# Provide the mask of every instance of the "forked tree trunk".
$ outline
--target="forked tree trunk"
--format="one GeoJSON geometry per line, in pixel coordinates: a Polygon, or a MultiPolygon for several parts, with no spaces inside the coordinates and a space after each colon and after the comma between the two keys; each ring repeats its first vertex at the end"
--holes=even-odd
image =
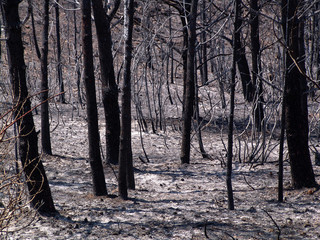
{"type": "Polygon", "coordinates": [[[104,107],[106,127],[105,135],[106,139],[106,154],[107,162],[115,164],[118,164],[119,148],[120,126],[118,95],[118,87],[116,83],[114,70],[112,50],[112,43],[110,27],[110,18],[107,16],[101,0],[92,0],[93,11],[94,15],[98,41],[99,56],[101,72],[102,90],[102,99],[104,107]]]}
{"type": "Polygon", "coordinates": [[[285,76],[287,84],[286,90],[285,114],[287,139],[289,154],[291,168],[292,184],[294,188],[312,187],[316,186],[316,183],[309,152],[308,141],[308,123],[307,88],[307,84],[305,74],[305,59],[304,36],[304,17],[298,15],[299,9],[303,7],[304,1],[302,0],[282,0],[282,8],[283,28],[285,35],[289,37],[286,40],[286,53],[285,76]]]}
{"type": "Polygon", "coordinates": [[[31,103],[28,94],[26,79],[26,68],[24,60],[24,49],[22,41],[20,20],[18,8],[20,1],[18,0],[12,0],[4,2],[2,0],[0,3],[5,22],[7,38],[7,50],[12,88],[14,97],[15,112],[14,113],[18,128],[19,144],[19,150],[20,158],[25,175],[30,196],[32,206],[42,213],[52,213],[56,212],[47,178],[45,172],[41,159],[38,152],[38,139],[34,124],[31,108],[31,103]]]}
{"type": "Polygon", "coordinates": [[[100,139],[98,123],[98,118],[96,97],[96,93],[94,71],[93,60],[92,37],[91,14],[91,0],[82,0],[82,47],[83,51],[84,73],[84,80],[87,99],[88,132],[89,150],[89,156],[93,182],[93,191],[96,196],[107,195],[107,192],[103,168],[100,151],[100,139]]]}

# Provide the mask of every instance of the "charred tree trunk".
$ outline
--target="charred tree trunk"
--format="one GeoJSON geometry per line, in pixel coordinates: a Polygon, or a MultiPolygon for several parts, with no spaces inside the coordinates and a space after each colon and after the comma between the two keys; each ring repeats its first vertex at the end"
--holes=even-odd
{"type": "MultiPolygon", "coordinates": [[[[81,73],[79,57],[78,50],[78,39],[77,32],[78,34],[77,19],[77,14],[75,10],[73,13],[74,31],[74,47],[75,53],[74,62],[76,66],[77,80],[77,84],[78,100],[81,105],[83,104],[83,101],[81,95],[81,73]]],[[[77,4],[75,1],[72,6],[76,9],[77,8],[77,4]]]]}
{"type": "Polygon", "coordinates": [[[42,149],[43,153],[47,154],[52,155],[51,144],[50,134],[49,111],[49,105],[48,98],[49,94],[48,79],[48,44],[49,14],[49,0],[45,0],[43,4],[44,8],[43,22],[42,44],[41,57],[40,62],[41,60],[41,89],[40,98],[42,103],[41,106],[41,137],[42,149]]]}
{"type": "Polygon", "coordinates": [[[60,29],[60,21],[59,4],[59,0],[56,0],[55,8],[56,20],[56,31],[57,57],[57,73],[59,88],[60,93],[59,98],[59,102],[64,103],[65,103],[65,98],[64,87],[62,71],[61,54],[61,48],[60,29]]]}
{"type": "MultiPolygon", "coordinates": [[[[187,78],[188,72],[187,74],[188,68],[188,59],[189,37],[188,26],[185,17],[184,13],[182,16],[181,14],[181,20],[183,28],[183,47],[182,51],[183,71],[183,100],[182,105],[183,109],[182,114],[183,115],[185,110],[185,106],[186,90],[187,78]]],[[[190,14],[190,9],[187,9],[185,14],[188,15],[190,14]]]]}
{"type": "Polygon", "coordinates": [[[251,0],[251,12],[250,17],[251,35],[251,39],[252,73],[252,80],[255,91],[254,98],[254,120],[255,128],[259,131],[261,131],[263,126],[264,113],[263,108],[262,84],[262,81],[258,78],[260,71],[261,67],[260,60],[260,55],[259,22],[259,13],[258,0],[251,0]]]}
{"type": "Polygon", "coordinates": [[[200,36],[201,38],[201,56],[199,59],[200,64],[201,62],[202,84],[206,84],[208,80],[208,68],[207,49],[207,41],[206,24],[206,1],[204,0],[202,2],[202,15],[201,13],[202,23],[204,28],[200,36]]]}
{"type": "Polygon", "coordinates": [[[249,102],[252,102],[254,98],[255,90],[254,86],[251,80],[250,72],[248,63],[246,58],[245,51],[245,46],[242,45],[241,40],[241,30],[242,26],[241,11],[241,2],[240,0],[236,0],[236,4],[238,9],[239,9],[239,17],[236,23],[236,31],[234,34],[233,48],[235,48],[236,49],[235,56],[236,61],[240,75],[242,84],[244,98],[249,102]]]}
{"type": "Polygon", "coordinates": [[[125,44],[124,71],[122,93],[122,105],[121,122],[120,143],[119,166],[119,175],[118,179],[119,191],[120,196],[123,200],[128,198],[127,188],[135,189],[133,170],[132,156],[131,131],[131,71],[132,49],[132,34],[133,30],[134,0],[125,0],[124,3],[124,36],[125,44]]]}
{"type": "Polygon", "coordinates": [[[103,168],[100,151],[100,138],[98,124],[97,104],[96,99],[96,93],[94,71],[93,60],[92,37],[91,14],[91,0],[82,0],[82,48],[83,52],[84,72],[84,81],[87,99],[88,132],[89,150],[89,154],[90,164],[92,172],[93,184],[93,191],[96,196],[107,195],[107,192],[103,168]]]}
{"type": "Polygon", "coordinates": [[[292,184],[294,188],[311,187],[316,186],[316,183],[309,152],[308,143],[308,118],[307,93],[307,84],[305,74],[305,58],[304,35],[304,19],[302,16],[298,16],[299,9],[303,7],[304,1],[302,0],[282,0],[282,12],[284,36],[289,36],[286,40],[286,53],[285,76],[287,84],[286,90],[285,107],[286,131],[290,162],[291,168],[292,184]]]}
{"type": "Polygon", "coordinates": [[[237,42],[235,35],[238,34],[239,28],[242,26],[239,24],[240,14],[240,6],[236,0],[235,3],[234,24],[233,41],[233,56],[231,73],[230,94],[230,109],[228,125],[228,138],[227,161],[227,172],[226,181],[228,197],[228,206],[229,210],[234,210],[234,201],[232,185],[232,172],[233,152],[233,131],[234,119],[235,97],[235,89],[236,81],[235,83],[236,69],[236,61],[237,55],[236,40],[237,42]]]}
{"type": "Polygon", "coordinates": [[[15,112],[14,113],[18,129],[20,158],[26,179],[31,201],[31,205],[41,213],[52,213],[56,212],[46,174],[40,157],[38,151],[38,139],[34,124],[31,108],[31,103],[28,94],[26,79],[26,66],[24,60],[24,50],[21,33],[21,27],[18,8],[20,1],[18,0],[0,1],[2,13],[4,17],[7,37],[7,50],[12,88],[14,97],[15,112]]]}
{"type": "Polygon", "coordinates": [[[106,15],[106,13],[101,0],[92,0],[93,11],[94,15],[98,41],[99,55],[101,70],[102,92],[102,99],[104,107],[105,114],[106,128],[106,154],[107,162],[114,164],[118,163],[119,150],[120,126],[119,110],[118,95],[118,87],[116,83],[115,75],[114,70],[112,50],[112,43],[110,27],[110,17],[106,15]]]}
{"type": "MultiPolygon", "coordinates": [[[[174,84],[174,60],[173,49],[172,32],[172,20],[173,19],[169,18],[169,28],[170,44],[169,42],[170,46],[170,54],[169,52],[170,58],[170,70],[171,70],[170,72],[171,84],[174,84]]],[[[171,11],[171,6],[169,6],[169,10],[170,16],[172,12],[171,11]]],[[[171,101],[172,103],[172,100],[171,101]]]]}
{"type": "Polygon", "coordinates": [[[198,141],[199,147],[200,152],[203,158],[210,158],[210,156],[206,153],[203,142],[202,137],[202,128],[201,130],[202,121],[200,116],[199,103],[199,89],[197,73],[197,58],[195,54],[194,62],[195,74],[194,73],[195,83],[195,89],[194,108],[194,114],[193,118],[194,124],[194,128],[197,134],[198,141]]]}
{"type": "MultiPolygon", "coordinates": [[[[319,84],[320,74],[320,18],[319,14],[315,14],[314,19],[315,23],[315,34],[314,32],[315,38],[315,51],[316,73],[316,78],[318,81],[319,84]]],[[[320,4],[318,1],[315,5],[315,11],[319,11],[320,9],[320,4]]]]}
{"type": "Polygon", "coordinates": [[[184,109],[183,114],[182,140],[181,151],[180,155],[181,163],[190,163],[190,142],[191,126],[191,122],[193,115],[194,104],[195,90],[195,82],[194,77],[195,71],[194,66],[195,52],[196,30],[196,24],[197,10],[198,0],[192,0],[191,5],[191,10],[189,15],[187,16],[189,25],[188,26],[188,44],[187,67],[187,73],[185,87],[184,109]]]}

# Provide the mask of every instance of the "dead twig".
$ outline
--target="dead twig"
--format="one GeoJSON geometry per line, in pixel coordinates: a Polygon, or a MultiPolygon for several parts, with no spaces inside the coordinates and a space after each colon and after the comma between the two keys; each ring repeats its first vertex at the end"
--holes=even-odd
{"type": "Polygon", "coordinates": [[[247,180],[245,176],[243,176],[246,183],[252,190],[256,190],[247,180]]]}
{"type": "Polygon", "coordinates": [[[274,224],[278,230],[278,235],[277,239],[280,240],[281,230],[279,226],[275,220],[273,218],[268,212],[269,211],[267,211],[263,209],[263,210],[271,220],[274,224]]]}

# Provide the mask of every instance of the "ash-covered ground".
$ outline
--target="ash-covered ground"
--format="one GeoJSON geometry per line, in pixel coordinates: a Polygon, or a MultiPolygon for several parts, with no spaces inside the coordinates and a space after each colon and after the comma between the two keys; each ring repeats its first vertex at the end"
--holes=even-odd
{"type": "MultiPolygon", "coordinates": [[[[53,156],[42,156],[50,184],[56,208],[60,214],[53,217],[48,217],[29,214],[10,227],[7,234],[2,236],[11,239],[320,239],[320,193],[315,189],[290,190],[290,166],[285,160],[285,203],[277,203],[277,181],[278,177],[277,154],[276,148],[264,164],[252,164],[235,162],[233,166],[233,185],[235,204],[235,211],[228,210],[226,186],[226,170],[223,163],[226,159],[225,145],[227,137],[225,132],[203,131],[203,139],[207,152],[211,154],[211,159],[203,159],[198,149],[197,137],[193,137],[192,143],[191,164],[181,166],[179,157],[181,134],[177,127],[168,126],[166,132],[150,133],[142,133],[144,147],[150,162],[147,161],[142,149],[139,127],[133,121],[132,134],[132,146],[135,171],[136,190],[129,190],[129,200],[124,201],[117,197],[117,166],[104,165],[104,169],[109,196],[101,197],[93,197],[90,170],[88,159],[87,128],[84,109],[73,109],[73,114],[70,113],[70,105],[55,106],[61,114],[51,119],[53,156]]],[[[101,134],[102,150],[104,145],[104,124],[101,120],[101,134]]],[[[314,171],[319,182],[319,166],[314,166],[314,171]]],[[[39,115],[34,115],[38,129],[40,119],[39,115]]]]}

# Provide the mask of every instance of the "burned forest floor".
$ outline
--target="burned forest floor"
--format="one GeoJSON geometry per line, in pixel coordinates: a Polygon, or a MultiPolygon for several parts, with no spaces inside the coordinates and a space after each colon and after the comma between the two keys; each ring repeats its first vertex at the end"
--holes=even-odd
{"type": "MultiPolygon", "coordinates": [[[[211,159],[204,159],[199,152],[197,137],[193,135],[190,165],[181,165],[179,159],[181,136],[179,128],[172,123],[167,125],[166,131],[140,133],[136,120],[132,124],[132,147],[135,172],[136,190],[129,190],[129,200],[125,201],[117,197],[117,166],[104,164],[104,169],[109,196],[96,197],[92,193],[92,184],[88,159],[87,126],[84,108],[67,105],[51,106],[56,115],[51,119],[53,156],[42,156],[53,195],[55,206],[59,213],[52,217],[40,216],[30,212],[9,228],[7,233],[3,235],[9,239],[320,239],[320,191],[313,189],[294,190],[290,188],[290,169],[287,158],[284,167],[285,190],[283,204],[277,201],[278,170],[276,146],[265,162],[245,163],[235,160],[233,167],[233,185],[235,204],[235,210],[228,210],[225,167],[227,135],[224,131],[203,130],[202,135],[205,148],[210,155],[211,159]],[[142,145],[148,156],[144,155],[142,145]]],[[[100,121],[101,144],[104,152],[104,122],[100,121]]],[[[320,166],[314,166],[316,177],[319,183],[320,166]]],[[[37,129],[39,129],[40,119],[39,115],[34,115],[37,129]]],[[[103,115],[103,110],[99,108],[99,114],[103,115]]]]}

